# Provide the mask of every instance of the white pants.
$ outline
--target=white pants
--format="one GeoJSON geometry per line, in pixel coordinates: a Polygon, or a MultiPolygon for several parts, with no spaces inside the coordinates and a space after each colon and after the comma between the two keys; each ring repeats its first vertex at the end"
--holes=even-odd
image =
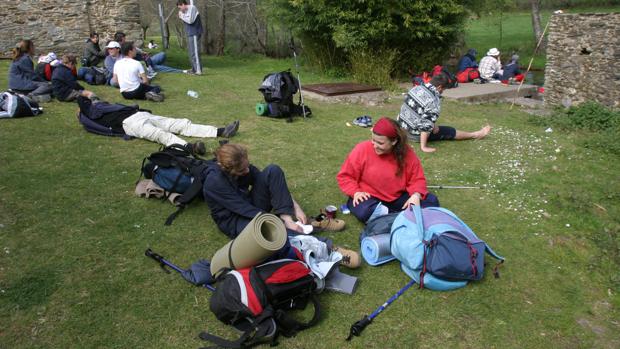
{"type": "Polygon", "coordinates": [[[213,126],[194,124],[188,119],[177,119],[154,115],[148,112],[141,111],[134,114],[127,118],[123,122],[123,128],[126,134],[133,137],[142,138],[168,146],[174,143],[184,145],[188,143],[174,134],[179,134],[184,136],[205,138],[208,137],[217,137],[217,128],[213,126]]]}

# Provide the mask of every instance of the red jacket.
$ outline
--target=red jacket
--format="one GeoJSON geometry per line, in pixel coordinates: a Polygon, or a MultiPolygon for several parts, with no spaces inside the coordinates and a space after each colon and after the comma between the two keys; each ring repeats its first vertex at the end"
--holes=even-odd
{"type": "Polygon", "coordinates": [[[405,192],[411,195],[416,192],[420,193],[423,200],[428,193],[422,165],[410,146],[406,146],[405,166],[401,175],[397,178],[396,173],[398,167],[396,157],[392,154],[376,155],[371,141],[364,141],[355,146],[346,159],[336,177],[340,188],[346,195],[353,197],[356,192],[366,192],[382,201],[389,202],[396,200],[405,192]]]}

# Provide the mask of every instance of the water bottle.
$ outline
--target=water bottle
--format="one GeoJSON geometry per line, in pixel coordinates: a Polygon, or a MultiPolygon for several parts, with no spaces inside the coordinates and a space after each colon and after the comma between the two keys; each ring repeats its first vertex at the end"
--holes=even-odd
{"type": "Polygon", "coordinates": [[[188,90],[187,93],[187,95],[193,98],[198,98],[198,92],[197,92],[193,90],[188,90]]]}

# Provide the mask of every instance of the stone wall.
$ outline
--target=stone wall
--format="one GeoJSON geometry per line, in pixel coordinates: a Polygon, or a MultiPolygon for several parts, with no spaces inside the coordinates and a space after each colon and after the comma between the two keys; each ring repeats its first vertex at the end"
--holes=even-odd
{"type": "Polygon", "coordinates": [[[18,1],[2,1],[3,18],[0,22],[0,56],[5,57],[10,57],[12,48],[22,39],[30,39],[34,41],[36,54],[42,54],[51,51],[61,54],[67,52],[77,53],[81,55],[85,41],[91,31],[99,32],[101,47],[117,31],[124,31],[130,40],[141,40],[142,32],[140,26],[139,4],[137,0],[94,0],[88,1],[66,0],[59,1],[53,0],[20,0],[18,1]]]}
{"type": "Polygon", "coordinates": [[[545,74],[545,103],[552,106],[564,105],[565,106],[576,105],[586,101],[595,101],[613,107],[620,107],[620,13],[610,13],[608,14],[567,14],[553,15],[550,22],[547,52],[547,60],[545,74]]]}

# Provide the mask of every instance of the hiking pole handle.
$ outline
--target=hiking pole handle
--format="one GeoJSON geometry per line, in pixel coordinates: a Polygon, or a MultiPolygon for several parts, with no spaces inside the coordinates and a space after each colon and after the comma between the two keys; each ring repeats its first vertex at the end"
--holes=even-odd
{"type": "Polygon", "coordinates": [[[360,336],[362,331],[372,322],[372,320],[369,316],[365,316],[365,317],[355,323],[351,326],[349,335],[346,339],[346,341],[350,341],[353,337],[354,336],[360,336]]]}
{"type": "Polygon", "coordinates": [[[154,260],[159,263],[160,267],[167,273],[171,273],[170,272],[169,270],[164,267],[166,267],[166,263],[164,262],[164,258],[160,255],[154,252],[149,248],[145,251],[145,256],[152,258],[154,260]]]}

